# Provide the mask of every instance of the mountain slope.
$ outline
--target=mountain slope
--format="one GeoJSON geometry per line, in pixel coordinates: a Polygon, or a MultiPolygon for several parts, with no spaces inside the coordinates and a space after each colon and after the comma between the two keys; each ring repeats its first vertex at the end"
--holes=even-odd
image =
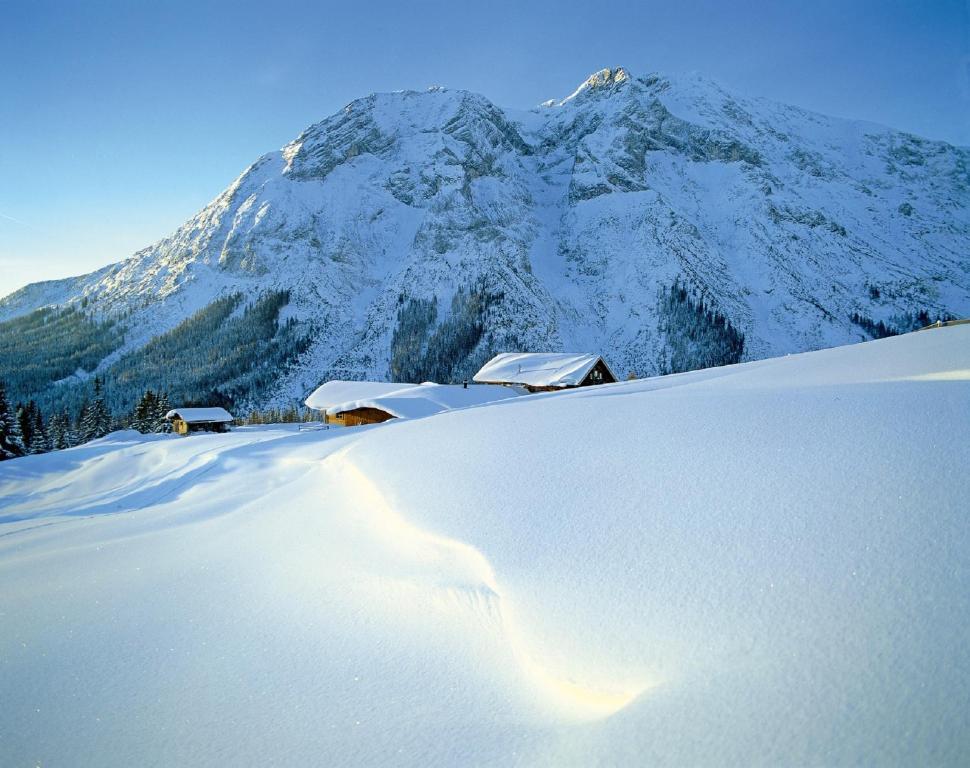
{"type": "MultiPolygon", "coordinates": [[[[110,378],[113,365],[221,297],[241,296],[238,312],[269,291],[286,293],[288,302],[277,318],[292,325],[271,370],[258,387],[236,393],[246,403],[297,399],[328,376],[387,378],[395,353],[421,360],[419,367],[440,377],[463,377],[492,352],[511,348],[602,350],[616,370],[643,375],[669,368],[682,326],[664,317],[665,293],[676,282],[744,337],[745,359],[823,347],[867,337],[852,315],[906,325],[914,312],[970,314],[970,151],[864,123],[836,119],[761,100],[739,98],[703,78],[633,77],[620,68],[596,73],[569,98],[526,112],[503,111],[478,94],[440,89],[369,95],[305,131],[291,144],[254,162],[225,192],[170,237],[120,263],[87,276],[28,287],[0,301],[0,319],[10,320],[45,305],[86,302],[87,312],[124,325],[124,342],[100,365],[110,378]]],[[[178,397],[182,383],[177,369],[165,383],[178,397]]],[[[14,326],[0,326],[0,342],[14,326]]]]}

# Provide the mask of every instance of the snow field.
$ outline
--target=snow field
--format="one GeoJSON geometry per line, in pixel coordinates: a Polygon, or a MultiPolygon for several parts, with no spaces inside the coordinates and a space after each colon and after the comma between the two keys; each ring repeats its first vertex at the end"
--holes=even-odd
{"type": "Polygon", "coordinates": [[[293,426],[251,428],[185,439],[117,433],[87,446],[0,464],[0,763],[11,764],[327,763],[344,765],[963,764],[970,753],[968,511],[970,504],[970,327],[952,327],[848,347],[663,378],[517,398],[431,417],[360,428],[299,433],[293,426]]]}

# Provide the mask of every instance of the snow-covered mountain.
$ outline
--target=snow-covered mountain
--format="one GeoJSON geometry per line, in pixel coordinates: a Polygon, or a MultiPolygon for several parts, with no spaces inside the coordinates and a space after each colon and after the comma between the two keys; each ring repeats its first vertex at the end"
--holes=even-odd
{"type": "Polygon", "coordinates": [[[744,336],[744,360],[859,341],[867,332],[853,317],[889,322],[916,311],[970,315],[970,150],[861,122],[821,116],[795,107],[738,96],[701,77],[633,76],[621,68],[595,73],[569,97],[523,112],[500,108],[476,93],[441,88],[368,95],[308,129],[288,145],[257,160],[212,203],[167,238],[114,266],[78,278],[30,285],[0,301],[0,321],[20,317],[47,305],[76,305],[123,328],[123,340],[107,347],[98,370],[106,371],[220,297],[242,296],[227,309],[229,319],[269,291],[283,292],[275,321],[287,320],[294,343],[272,360],[284,374],[264,377],[252,392],[262,402],[298,399],[326,377],[383,378],[403,370],[394,361],[428,355],[428,364],[404,372],[459,376],[495,350],[588,350],[602,352],[619,373],[651,374],[664,367],[676,323],[665,317],[664,292],[677,282],[744,336]]]}

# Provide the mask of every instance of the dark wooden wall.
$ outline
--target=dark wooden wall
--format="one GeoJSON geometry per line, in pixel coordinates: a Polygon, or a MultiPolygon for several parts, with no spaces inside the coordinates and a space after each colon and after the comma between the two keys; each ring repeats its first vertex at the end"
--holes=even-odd
{"type": "Polygon", "coordinates": [[[395,418],[392,414],[382,410],[374,408],[360,408],[349,411],[343,412],[337,415],[336,423],[342,423],[346,426],[354,426],[368,424],[381,423],[390,419],[395,418]]]}

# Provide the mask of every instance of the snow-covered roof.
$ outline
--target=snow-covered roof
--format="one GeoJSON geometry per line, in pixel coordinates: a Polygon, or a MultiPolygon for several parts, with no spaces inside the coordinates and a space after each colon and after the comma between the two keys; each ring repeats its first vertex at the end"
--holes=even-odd
{"type": "Polygon", "coordinates": [[[418,386],[410,383],[332,380],[321,385],[309,395],[305,401],[306,406],[316,410],[327,411],[333,406],[342,404],[348,401],[364,398],[371,398],[383,396],[403,389],[418,386]]]}
{"type": "Polygon", "coordinates": [[[188,423],[221,422],[232,422],[234,417],[227,411],[220,407],[203,407],[199,408],[177,408],[171,410],[166,413],[165,418],[169,420],[173,419],[177,417],[188,423]]]}
{"type": "Polygon", "coordinates": [[[400,418],[418,418],[450,410],[482,404],[517,396],[522,392],[504,387],[473,385],[466,388],[461,385],[442,385],[428,382],[421,385],[393,383],[332,381],[322,385],[306,399],[307,406],[333,415],[361,408],[377,408],[400,418]]]}
{"type": "Polygon", "coordinates": [[[497,355],[478,371],[474,377],[474,381],[486,383],[515,384],[537,387],[563,387],[578,386],[601,358],[595,354],[559,353],[503,353],[497,355]]]}

